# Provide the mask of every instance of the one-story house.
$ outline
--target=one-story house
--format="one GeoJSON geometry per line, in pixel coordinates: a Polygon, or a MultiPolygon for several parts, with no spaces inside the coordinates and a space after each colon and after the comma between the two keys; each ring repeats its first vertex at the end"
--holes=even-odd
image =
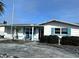
{"type": "Polygon", "coordinates": [[[63,21],[53,20],[51,21],[50,21],[36,25],[37,24],[13,24],[12,26],[8,24],[1,24],[0,27],[0,35],[4,35],[4,38],[12,39],[13,36],[15,39],[27,40],[38,41],[41,36],[44,35],[48,36],[49,35],[57,35],[61,38],[63,36],[79,36],[79,24],[67,22],[63,21]]]}

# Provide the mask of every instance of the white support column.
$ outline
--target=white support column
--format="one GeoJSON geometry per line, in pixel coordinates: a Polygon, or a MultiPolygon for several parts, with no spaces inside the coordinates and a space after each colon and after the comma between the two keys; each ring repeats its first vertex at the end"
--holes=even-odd
{"type": "Polygon", "coordinates": [[[61,35],[58,40],[58,45],[61,45],[61,37],[62,39],[61,35]]]}
{"type": "Polygon", "coordinates": [[[29,40],[30,38],[30,26],[29,28],[29,40]]]}
{"type": "Polygon", "coordinates": [[[62,33],[61,29],[62,30],[60,27],[60,36],[58,40],[58,45],[61,45],[61,38],[60,40],[62,33]]]}
{"type": "Polygon", "coordinates": [[[61,42],[60,44],[61,40],[59,37],[58,41],[58,45],[61,45],[61,42]]]}
{"type": "Polygon", "coordinates": [[[32,27],[32,42],[34,39],[34,27],[32,27]]]}
{"type": "Polygon", "coordinates": [[[16,39],[16,26],[14,29],[14,39],[16,39]]]}

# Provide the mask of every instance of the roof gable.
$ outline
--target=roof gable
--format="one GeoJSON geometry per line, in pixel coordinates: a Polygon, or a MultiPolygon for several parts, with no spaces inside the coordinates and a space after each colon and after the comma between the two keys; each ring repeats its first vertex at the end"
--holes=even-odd
{"type": "Polygon", "coordinates": [[[63,21],[53,20],[51,21],[50,21],[40,24],[41,25],[46,25],[50,23],[56,22],[66,24],[75,26],[79,26],[79,24],[67,22],[63,21]]]}

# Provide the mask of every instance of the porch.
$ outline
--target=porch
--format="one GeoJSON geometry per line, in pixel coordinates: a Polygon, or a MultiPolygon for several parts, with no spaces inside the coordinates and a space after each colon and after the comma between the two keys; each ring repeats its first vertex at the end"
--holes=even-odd
{"type": "Polygon", "coordinates": [[[14,39],[19,39],[19,40],[31,40],[31,41],[39,41],[39,38],[42,35],[40,33],[42,33],[42,30],[41,29],[43,29],[43,27],[42,26],[14,26],[11,28],[11,26],[7,26],[5,27],[5,35],[4,38],[9,38],[9,39],[13,39],[14,38],[14,39]],[[11,30],[12,29],[12,30],[11,30]]]}

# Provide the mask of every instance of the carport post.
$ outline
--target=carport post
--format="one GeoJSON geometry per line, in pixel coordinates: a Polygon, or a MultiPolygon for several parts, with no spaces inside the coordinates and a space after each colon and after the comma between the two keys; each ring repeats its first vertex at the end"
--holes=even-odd
{"type": "MultiPolygon", "coordinates": [[[[58,45],[61,45],[61,40],[62,36],[59,36],[58,43],[58,45]]],[[[60,34],[62,34],[61,27],[60,29],[60,34]]]]}
{"type": "Polygon", "coordinates": [[[61,43],[61,38],[59,38],[58,41],[58,45],[62,45],[61,44],[60,41],[61,43]]]}
{"type": "Polygon", "coordinates": [[[14,28],[14,39],[16,39],[16,25],[14,28]]]}
{"type": "Polygon", "coordinates": [[[34,36],[34,27],[32,27],[32,41],[35,39],[33,38],[34,36]]]}

